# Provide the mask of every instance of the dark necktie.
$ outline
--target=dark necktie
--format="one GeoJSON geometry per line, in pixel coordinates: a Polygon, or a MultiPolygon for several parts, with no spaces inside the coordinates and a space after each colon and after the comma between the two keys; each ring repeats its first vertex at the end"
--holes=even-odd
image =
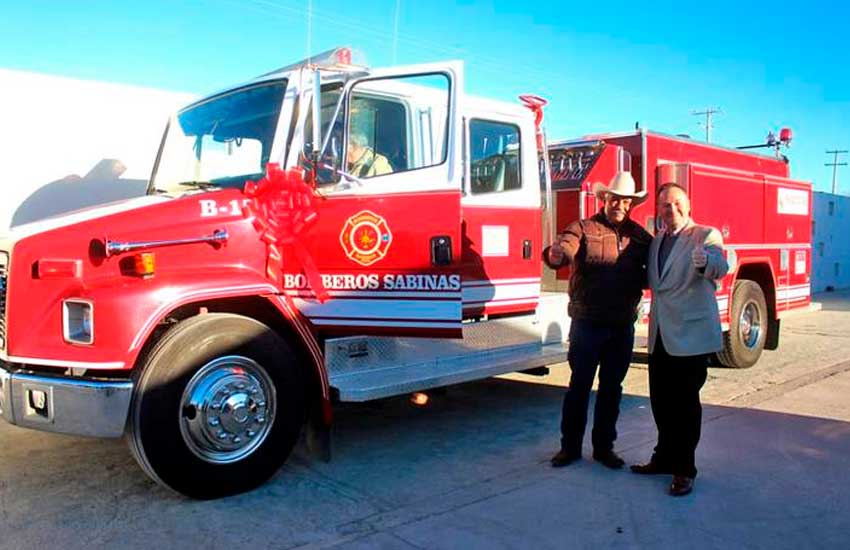
{"type": "Polygon", "coordinates": [[[659,263],[658,267],[659,271],[659,274],[661,274],[678,237],[678,235],[672,235],[665,232],[663,239],[660,246],[658,259],[659,263]]]}

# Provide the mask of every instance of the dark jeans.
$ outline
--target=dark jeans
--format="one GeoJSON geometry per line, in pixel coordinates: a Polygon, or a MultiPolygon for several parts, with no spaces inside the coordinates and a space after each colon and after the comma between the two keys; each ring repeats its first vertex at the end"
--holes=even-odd
{"type": "Polygon", "coordinates": [[[634,324],[609,324],[577,319],[572,321],[570,330],[568,360],[571,368],[571,378],[563,402],[561,426],[562,437],[561,442],[562,449],[571,454],[580,454],[586,425],[589,398],[598,364],[599,368],[599,384],[596,399],[592,437],[594,452],[611,451],[617,436],[616,425],[622,393],[622,383],[631,361],[634,339],[634,324]]]}
{"type": "Polygon", "coordinates": [[[658,432],[658,442],[651,460],[674,474],[696,478],[695,453],[700,437],[702,412],[699,393],[706,380],[709,355],[681,356],[672,356],[667,353],[659,332],[652,354],[649,359],[649,378],[651,406],[658,432]]]}

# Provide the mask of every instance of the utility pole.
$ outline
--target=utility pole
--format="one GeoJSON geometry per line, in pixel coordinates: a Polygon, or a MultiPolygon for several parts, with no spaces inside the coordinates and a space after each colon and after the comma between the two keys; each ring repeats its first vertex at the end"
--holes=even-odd
{"type": "MultiPolygon", "coordinates": [[[[705,116],[705,121],[704,125],[706,130],[706,142],[709,143],[711,142],[711,129],[713,128],[712,121],[712,115],[723,112],[718,108],[707,108],[702,111],[692,111],[690,115],[697,116],[705,116]]],[[[697,124],[703,125],[703,123],[701,122],[697,124]]]]}
{"type": "Polygon", "coordinates": [[[833,163],[825,163],[825,166],[833,166],[832,189],[832,194],[836,194],[837,184],[837,166],[846,166],[849,164],[846,162],[838,163],[838,155],[848,153],[848,150],[827,150],[826,153],[833,155],[833,163]]]}

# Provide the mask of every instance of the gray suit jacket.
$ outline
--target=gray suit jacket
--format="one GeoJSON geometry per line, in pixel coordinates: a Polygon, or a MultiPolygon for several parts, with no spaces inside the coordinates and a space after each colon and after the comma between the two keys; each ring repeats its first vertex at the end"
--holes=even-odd
{"type": "Polygon", "coordinates": [[[723,253],[722,237],[716,229],[696,224],[691,220],[681,232],[660,274],[657,258],[664,233],[657,234],[650,245],[648,275],[652,296],[649,331],[649,353],[654,349],[657,334],[660,330],[666,351],[672,356],[685,356],[705,354],[720,351],[723,346],[719,312],[715,296],[716,286],[715,281],[722,278],[728,271],[728,265],[723,253]],[[704,273],[700,273],[693,265],[691,254],[696,247],[706,247],[707,263],[704,273]]]}

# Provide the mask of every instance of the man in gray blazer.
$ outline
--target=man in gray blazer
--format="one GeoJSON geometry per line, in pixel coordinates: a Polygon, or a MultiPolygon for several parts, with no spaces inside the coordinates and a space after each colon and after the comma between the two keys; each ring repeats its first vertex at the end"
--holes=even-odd
{"type": "Polygon", "coordinates": [[[659,189],[657,208],[665,227],[657,233],[650,246],[648,264],[648,275],[652,296],[649,331],[649,377],[651,406],[658,432],[658,441],[649,463],[632,465],[632,471],[642,474],[673,474],[670,495],[679,496],[691,493],[697,472],[694,457],[700,436],[702,412],[699,393],[706,379],[708,363],[712,354],[721,350],[723,345],[719,313],[715,296],[716,284],[729,270],[724,255],[722,237],[716,229],[696,224],[690,217],[690,204],[686,189],[669,182],[659,189]]]}

